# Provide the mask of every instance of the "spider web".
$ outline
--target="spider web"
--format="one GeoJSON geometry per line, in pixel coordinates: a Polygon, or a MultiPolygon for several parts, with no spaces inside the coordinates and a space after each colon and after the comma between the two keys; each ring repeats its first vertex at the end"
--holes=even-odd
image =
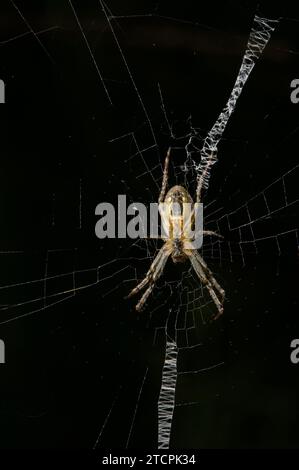
{"type": "MultiPolygon", "coordinates": [[[[165,440],[168,447],[170,429],[174,434],[186,428],[186,408],[191,409],[202,403],[196,386],[194,393],[184,393],[185,384],[200,379],[205,373],[215,381],[215,374],[222,376],[226,361],[221,342],[224,326],[211,321],[215,306],[188,264],[178,268],[168,265],[157,286],[142,319],[136,319],[133,306],[121,300],[137,282],[143,278],[161,243],[156,240],[142,240],[132,241],[125,239],[99,246],[94,243],[94,251],[80,246],[53,247],[48,245],[39,250],[8,249],[0,253],[5,280],[0,287],[1,297],[1,328],[13,325],[20,320],[43,316],[60,307],[72,310],[77,302],[82,307],[92,297],[96,299],[96,305],[109,305],[119,325],[124,324],[116,304],[121,301],[131,309],[125,319],[133,330],[134,342],[140,335],[146,346],[136,345],[143,357],[135,374],[128,370],[123,375],[120,370],[122,358],[126,356],[124,347],[117,346],[119,356],[112,359],[113,380],[107,385],[107,398],[100,402],[93,427],[95,438],[91,445],[95,448],[106,446],[113,438],[111,430],[121,415],[126,423],[120,438],[123,446],[128,447],[139,441],[137,436],[142,420],[148,420],[144,408],[148,395],[158,404],[166,347],[176,351],[174,361],[177,372],[176,386],[170,383],[176,398],[170,409],[171,421],[165,440]],[[128,398],[134,389],[133,400],[128,398]],[[131,404],[125,412],[126,402],[131,404]]],[[[271,156],[277,152],[267,138],[275,126],[281,108],[266,103],[266,109],[253,103],[256,118],[265,131],[264,140],[252,139],[249,124],[245,123],[246,132],[239,130],[238,120],[255,95],[253,85],[247,97],[238,103],[239,110],[218,145],[218,163],[211,172],[210,191],[204,201],[204,229],[220,232],[224,238],[220,240],[210,237],[204,240],[202,255],[227,294],[226,311],[230,322],[235,323],[243,307],[237,293],[244,291],[246,267],[258,267],[261,259],[269,254],[275,260],[277,277],[280,269],[279,260],[285,255],[296,255],[298,247],[298,228],[295,213],[299,197],[293,183],[298,180],[298,167],[292,155],[284,160],[279,153],[279,164],[269,169],[271,156]],[[261,141],[265,146],[258,150],[255,145],[261,141]],[[241,184],[240,174],[250,185],[241,184]],[[257,157],[251,158],[253,150],[257,157]]],[[[161,185],[164,154],[170,142],[172,147],[170,185],[182,184],[194,195],[199,168],[185,147],[195,135],[198,145],[204,144],[211,124],[215,121],[237,74],[233,69],[227,89],[222,87],[221,94],[213,98],[213,112],[209,111],[210,122],[201,123],[197,110],[186,117],[186,110],[170,111],[167,97],[167,83],[154,83],[155,104],[152,109],[145,100],[146,89],[142,89],[122,43],[127,22],[133,21],[140,27],[146,21],[184,24],[204,30],[210,30],[209,26],[158,11],[147,13],[135,7],[108,4],[101,1],[93,3],[94,16],[103,15],[101,27],[112,40],[110,51],[116,58],[111,73],[119,78],[118,84],[104,76],[102,70],[108,65],[95,54],[97,38],[88,33],[81,18],[79,4],[69,1],[69,12],[78,28],[77,34],[82,43],[82,55],[94,68],[98,81],[95,86],[103,88],[105,99],[114,106],[125,89],[134,112],[127,107],[119,119],[108,114],[109,138],[105,148],[109,154],[122,156],[109,181],[103,184],[110,199],[109,184],[127,195],[128,202],[156,202],[161,185]],[[115,131],[116,127],[131,128],[124,133],[115,131]],[[141,110],[137,120],[133,114],[139,106],[141,110]]],[[[75,180],[71,193],[76,195],[77,205],[70,219],[77,229],[82,230],[89,211],[88,186],[92,181],[84,171],[75,180]]],[[[52,187],[48,229],[55,229],[61,222],[62,214],[59,208],[59,195],[52,187]]],[[[298,129],[291,117],[281,130],[280,145],[289,156],[289,146],[298,129]]],[[[26,20],[25,27],[48,58],[49,53],[40,38],[48,29],[41,28],[38,34],[26,20]]],[[[111,337],[116,328],[106,316],[100,322],[103,340],[111,337]]],[[[249,35],[252,18],[247,15],[244,21],[249,35]]],[[[262,76],[253,73],[249,80],[262,82],[262,76]]],[[[280,18],[282,24],[292,25],[291,20],[280,18]]],[[[240,52],[235,67],[239,66],[243,56],[240,52]]],[[[289,48],[282,53],[287,57],[293,53],[289,48]]],[[[15,8],[21,19],[25,19],[23,12],[15,8]]],[[[262,296],[267,303],[268,290],[262,296]]],[[[129,366],[134,368],[136,363],[134,358],[129,366]]],[[[169,425],[169,409],[165,415],[169,425]]],[[[104,368],[103,375],[110,375],[104,368]]]]}

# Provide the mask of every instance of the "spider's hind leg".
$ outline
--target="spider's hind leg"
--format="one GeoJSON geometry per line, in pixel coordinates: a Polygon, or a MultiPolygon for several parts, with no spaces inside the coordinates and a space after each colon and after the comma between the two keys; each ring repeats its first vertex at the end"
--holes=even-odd
{"type": "Polygon", "coordinates": [[[158,202],[161,203],[163,202],[165,197],[168,180],[168,174],[170,155],[171,149],[169,146],[165,160],[164,164],[163,177],[161,191],[159,197],[158,202]]]}

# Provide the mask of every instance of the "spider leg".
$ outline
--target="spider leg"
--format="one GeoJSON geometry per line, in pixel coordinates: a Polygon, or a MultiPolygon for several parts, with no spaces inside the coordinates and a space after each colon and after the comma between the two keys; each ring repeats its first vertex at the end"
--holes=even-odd
{"type": "Polygon", "coordinates": [[[203,267],[206,273],[206,275],[209,280],[213,286],[214,287],[215,287],[219,294],[221,298],[222,303],[224,302],[225,296],[225,292],[224,290],[216,280],[211,271],[208,267],[207,265],[200,254],[197,251],[196,253],[196,257],[203,267]]]}
{"type": "Polygon", "coordinates": [[[208,278],[211,283],[213,286],[218,292],[222,303],[224,302],[225,296],[225,292],[224,290],[219,284],[214,277],[210,270],[209,270],[208,274],[208,278]]]}
{"type": "Polygon", "coordinates": [[[208,231],[204,230],[202,232],[204,236],[206,235],[219,237],[220,238],[224,238],[224,237],[216,232],[212,231],[208,231]]]}
{"type": "Polygon", "coordinates": [[[212,286],[208,283],[206,285],[207,290],[208,288],[209,293],[217,308],[218,312],[218,313],[213,317],[215,321],[220,316],[223,314],[223,305],[221,301],[218,298],[212,286]]]}
{"type": "Polygon", "coordinates": [[[142,311],[147,300],[147,299],[153,290],[155,285],[155,284],[154,280],[152,283],[147,289],[144,293],[143,295],[136,306],[136,310],[139,312],[142,311]]]}
{"type": "Polygon", "coordinates": [[[194,250],[194,255],[198,262],[202,267],[205,274],[207,278],[215,289],[217,290],[221,298],[222,303],[223,303],[225,296],[225,292],[224,290],[216,280],[213,275],[213,274],[202,257],[198,252],[199,251],[194,250]]]}
{"type": "Polygon", "coordinates": [[[223,239],[224,237],[216,232],[208,230],[197,230],[194,235],[194,240],[196,240],[201,233],[204,236],[214,236],[223,239]]]}
{"type": "Polygon", "coordinates": [[[145,278],[131,291],[127,297],[129,298],[135,295],[142,289],[149,284],[149,286],[145,292],[136,306],[136,311],[141,311],[148,297],[152,291],[154,287],[155,283],[161,275],[164,269],[166,263],[170,254],[170,250],[168,246],[164,244],[158,253],[151,265],[147,273],[145,278]]]}
{"type": "Polygon", "coordinates": [[[147,285],[154,278],[157,267],[159,264],[164,253],[165,245],[159,250],[159,251],[152,263],[144,279],[133,289],[132,290],[126,298],[130,298],[135,295],[147,285]]]}
{"type": "Polygon", "coordinates": [[[200,280],[207,289],[211,297],[217,308],[218,312],[214,318],[216,320],[223,312],[224,291],[214,278],[210,270],[208,269],[206,264],[199,254],[196,250],[186,250],[186,253],[188,256],[194,269],[200,280]],[[218,297],[214,289],[215,288],[221,296],[221,301],[218,297]]]}
{"type": "Polygon", "coordinates": [[[145,278],[133,289],[131,291],[125,298],[126,299],[128,299],[135,295],[141,290],[148,284],[150,279],[149,272],[148,272],[145,278]]]}
{"type": "Polygon", "coordinates": [[[161,190],[158,201],[159,203],[163,202],[165,197],[168,180],[168,173],[170,154],[171,149],[169,146],[165,160],[164,164],[163,177],[161,190]]]}

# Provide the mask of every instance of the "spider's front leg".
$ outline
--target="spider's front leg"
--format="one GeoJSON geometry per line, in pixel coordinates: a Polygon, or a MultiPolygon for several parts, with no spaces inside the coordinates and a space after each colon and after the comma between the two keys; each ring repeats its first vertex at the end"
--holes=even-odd
{"type": "Polygon", "coordinates": [[[208,280],[207,281],[207,277],[204,281],[205,281],[205,285],[211,297],[215,304],[218,311],[218,313],[212,318],[215,320],[219,318],[223,313],[224,308],[222,303],[218,298],[212,286],[208,280]]]}
{"type": "Polygon", "coordinates": [[[156,282],[159,278],[163,272],[166,263],[171,252],[170,248],[166,242],[162,247],[155,258],[150,267],[147,273],[145,278],[131,291],[127,297],[130,298],[135,295],[146,286],[149,284],[149,286],[145,292],[136,306],[136,311],[142,311],[147,299],[153,290],[156,282]]]}
{"type": "Polygon", "coordinates": [[[222,304],[223,304],[225,297],[225,292],[224,290],[216,280],[213,275],[213,274],[200,254],[196,251],[195,256],[202,267],[207,278],[213,286],[218,292],[220,296],[222,304]]]}
{"type": "Polygon", "coordinates": [[[218,311],[218,312],[214,317],[215,320],[221,315],[223,314],[223,304],[225,296],[225,292],[215,279],[211,272],[202,258],[196,250],[186,250],[185,252],[188,256],[195,271],[199,278],[202,283],[207,289],[218,311]],[[215,288],[218,292],[219,298],[216,293],[215,288]]]}

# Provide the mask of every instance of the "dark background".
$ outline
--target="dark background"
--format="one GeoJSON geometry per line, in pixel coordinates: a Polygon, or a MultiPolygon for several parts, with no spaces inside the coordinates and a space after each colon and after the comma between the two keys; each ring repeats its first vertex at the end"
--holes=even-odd
{"type": "MultiPolygon", "coordinates": [[[[134,284],[134,268],[142,277],[150,261],[139,262],[140,252],[123,240],[97,240],[94,234],[96,204],[103,201],[115,202],[117,195],[126,193],[131,201],[156,202],[161,166],[167,146],[178,143],[169,136],[158,91],[159,82],[170,120],[177,135],[188,133],[188,117],[199,129],[209,129],[224,106],[237,75],[255,12],[263,16],[283,18],[249,79],[226,131],[219,162],[214,168],[207,200],[230,211],[297,164],[298,107],[290,102],[290,82],[298,76],[298,15],[292,1],[275,7],[265,3],[246,2],[108,1],[112,14],[131,18],[119,18],[113,25],[133,77],[133,84],[98,1],[72,1],[112,99],[111,106],[68,1],[16,0],[16,4],[3,0],[0,7],[0,76],[6,83],[6,104],[0,107],[1,131],[1,245],[0,266],[1,286],[29,282],[13,288],[1,287],[1,315],[0,336],[6,343],[7,364],[0,367],[0,448],[93,448],[101,429],[99,447],[157,447],[157,407],[165,340],[162,328],[177,298],[172,295],[150,320],[147,313],[137,317],[132,304],[122,298],[134,284]],[[96,281],[97,269],[114,258],[118,261],[99,270],[100,282],[64,301],[66,294],[52,298],[47,296],[72,289],[72,276],[60,277],[46,283],[29,281],[85,269],[92,270],[75,278],[79,286],[96,281]],[[135,89],[136,85],[152,124],[158,145],[144,154],[148,170],[140,157],[126,160],[137,151],[131,139],[110,140],[133,131],[141,150],[153,145],[153,136],[135,89]],[[123,254],[132,258],[129,266],[118,260],[123,254]],[[139,401],[139,392],[147,369],[147,373],[139,401]]],[[[179,371],[199,370],[224,361],[224,365],[207,373],[179,375],[176,400],[179,405],[175,410],[171,445],[182,448],[265,448],[298,447],[299,438],[297,397],[299,390],[299,367],[290,362],[290,341],[299,336],[298,305],[298,259],[296,241],[292,237],[283,243],[280,257],[271,240],[261,245],[258,255],[248,254],[244,267],[237,255],[232,263],[207,260],[228,294],[224,315],[218,322],[197,323],[195,342],[203,346],[179,353],[179,371]]],[[[258,227],[262,237],[270,228],[274,234],[297,226],[297,204],[258,227]]],[[[170,265],[165,269],[165,279],[176,280],[180,270],[170,265]]],[[[164,298],[162,283],[152,308],[164,298]]],[[[296,195],[297,178],[287,186],[290,193],[296,195]]]]}

